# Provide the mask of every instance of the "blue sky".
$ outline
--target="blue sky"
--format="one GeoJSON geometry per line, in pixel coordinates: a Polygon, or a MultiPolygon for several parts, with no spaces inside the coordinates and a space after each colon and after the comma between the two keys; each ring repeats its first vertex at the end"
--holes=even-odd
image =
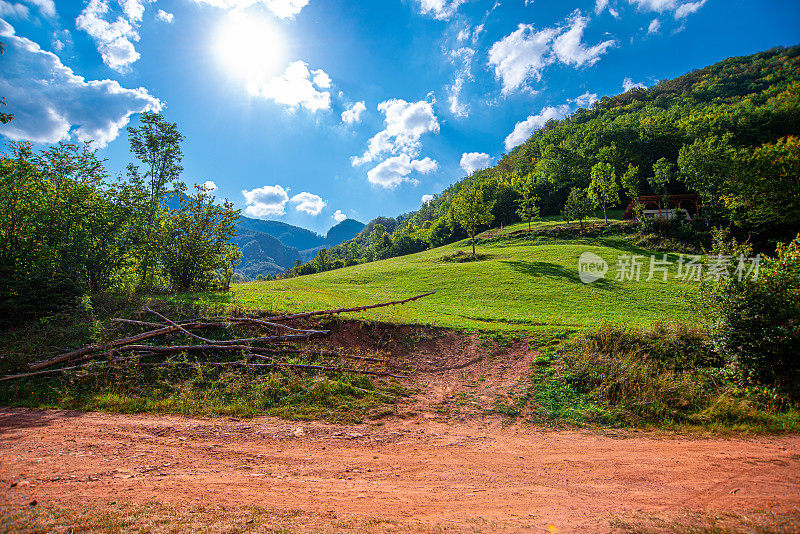
{"type": "Polygon", "coordinates": [[[124,126],[134,124],[143,110],[159,110],[184,133],[184,179],[187,183],[213,181],[218,196],[229,198],[249,216],[281,220],[323,232],[346,215],[365,222],[379,215],[392,216],[418,208],[424,195],[436,194],[474,169],[488,166],[545,122],[637,84],[647,86],[728,57],[800,43],[800,3],[795,0],[593,0],[570,2],[551,0],[380,0],[369,2],[334,0],[96,0],[88,1],[0,0],[0,38],[10,49],[0,60],[0,92],[17,119],[0,129],[5,139],[26,139],[41,143],[94,139],[113,174],[122,173],[130,159],[124,126]]]}

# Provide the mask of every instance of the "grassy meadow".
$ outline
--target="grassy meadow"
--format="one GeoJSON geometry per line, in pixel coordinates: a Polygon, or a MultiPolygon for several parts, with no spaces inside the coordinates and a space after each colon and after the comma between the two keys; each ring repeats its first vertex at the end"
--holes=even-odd
{"type": "MultiPolygon", "coordinates": [[[[452,328],[494,331],[529,331],[551,328],[579,331],[610,322],[643,327],[658,321],[689,322],[693,320],[692,301],[697,293],[697,284],[673,279],[678,267],[674,266],[666,283],[659,274],[654,280],[647,281],[651,251],[634,246],[625,236],[615,235],[602,238],[557,239],[523,233],[528,225],[522,224],[484,234],[478,246],[479,260],[459,262],[456,255],[471,252],[469,240],[415,254],[362,264],[317,274],[273,281],[238,284],[228,293],[185,294],[177,298],[277,312],[360,306],[383,301],[396,300],[435,290],[436,294],[406,305],[372,310],[353,315],[361,319],[452,328]],[[607,278],[585,285],[578,277],[578,258],[586,250],[598,255],[610,263],[607,278]],[[617,258],[625,254],[645,255],[640,281],[615,281],[617,258]]],[[[536,223],[537,228],[553,225],[555,220],[536,223]]],[[[670,261],[677,261],[677,254],[669,254],[670,261]]]]}

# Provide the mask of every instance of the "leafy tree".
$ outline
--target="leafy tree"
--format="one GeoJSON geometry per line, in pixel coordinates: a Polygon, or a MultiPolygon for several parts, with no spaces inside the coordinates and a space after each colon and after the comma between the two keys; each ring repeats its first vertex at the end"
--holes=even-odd
{"type": "Polygon", "coordinates": [[[455,218],[458,223],[467,233],[471,239],[474,259],[476,256],[476,242],[475,238],[479,230],[492,222],[493,218],[491,211],[493,203],[484,199],[483,190],[478,186],[472,186],[463,188],[453,203],[453,213],[455,218]]]}
{"type": "Polygon", "coordinates": [[[383,224],[378,223],[373,226],[372,232],[370,235],[370,241],[372,245],[372,249],[375,259],[382,259],[387,258],[392,245],[392,240],[383,224]]]}
{"type": "Polygon", "coordinates": [[[330,269],[330,259],[326,249],[323,248],[319,250],[315,260],[317,264],[318,271],[322,272],[326,271],[330,269]]]}
{"type": "Polygon", "coordinates": [[[605,162],[599,162],[592,167],[591,172],[591,181],[588,190],[588,197],[595,205],[603,210],[604,220],[607,224],[607,208],[619,202],[619,187],[617,183],[616,176],[613,166],[609,163],[605,162]]]}
{"type": "Polygon", "coordinates": [[[583,221],[593,213],[593,204],[588,198],[585,191],[581,188],[573,187],[570,192],[562,212],[563,217],[568,223],[574,220],[579,221],[581,231],[582,233],[584,228],[583,221]]]}
{"type": "Polygon", "coordinates": [[[194,194],[187,199],[180,195],[180,207],[170,213],[164,220],[161,227],[160,258],[174,288],[180,290],[209,288],[214,279],[217,269],[224,269],[231,255],[230,238],[235,234],[239,211],[233,209],[232,203],[226,201],[221,205],[216,204],[213,197],[202,186],[197,186],[194,194]]]}
{"type": "Polygon", "coordinates": [[[638,167],[630,163],[621,178],[621,184],[631,198],[635,200],[640,194],[640,189],[641,181],[639,177],[639,171],[638,167]]]}
{"type": "Polygon", "coordinates": [[[235,268],[241,261],[242,257],[242,253],[237,247],[229,246],[226,251],[223,261],[223,266],[221,270],[222,290],[226,291],[230,289],[231,282],[238,276],[243,276],[235,272],[235,268]]]}
{"type": "Polygon", "coordinates": [[[535,186],[534,175],[528,174],[524,176],[517,176],[514,183],[515,188],[521,197],[517,202],[519,207],[516,213],[522,219],[528,221],[529,233],[531,230],[531,222],[533,218],[538,218],[540,211],[539,206],[540,198],[534,194],[535,186]]]}
{"type": "MultiPolygon", "coordinates": [[[[0,112],[0,123],[6,124],[12,121],[14,116],[11,114],[0,112]]],[[[0,42],[0,55],[5,53],[6,48],[5,44],[0,42]]],[[[5,97],[0,97],[0,106],[5,106],[6,102],[5,97]]]]}
{"type": "Polygon", "coordinates": [[[140,286],[144,288],[151,287],[158,257],[158,243],[160,221],[163,219],[165,210],[163,203],[167,192],[167,184],[178,179],[183,169],[181,165],[182,155],[180,143],[184,138],[177,128],[177,124],[168,122],[158,113],[146,112],[141,115],[139,127],[127,127],[131,152],[142,163],[143,171],[136,165],[128,164],[128,174],[132,182],[137,185],[142,195],[139,202],[137,247],[140,265],[140,286]]]}

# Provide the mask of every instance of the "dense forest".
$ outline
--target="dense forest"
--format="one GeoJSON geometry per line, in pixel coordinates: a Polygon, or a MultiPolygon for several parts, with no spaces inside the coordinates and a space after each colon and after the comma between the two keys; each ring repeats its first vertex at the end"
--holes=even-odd
{"type": "Polygon", "coordinates": [[[800,46],[777,48],[750,56],[731,58],[672,80],[663,81],[648,89],[636,88],[612,97],[604,97],[588,109],[580,109],[563,120],[552,120],[504,157],[492,168],[478,171],[449,187],[417,211],[394,218],[380,217],[370,222],[354,239],[320,252],[317,258],[289,271],[286,275],[302,274],[416,252],[462,239],[479,230],[561,213],[568,220],[580,220],[595,209],[621,208],[640,195],[660,195],[693,192],[702,196],[704,225],[721,227],[767,251],[797,235],[800,222],[800,46]]]}

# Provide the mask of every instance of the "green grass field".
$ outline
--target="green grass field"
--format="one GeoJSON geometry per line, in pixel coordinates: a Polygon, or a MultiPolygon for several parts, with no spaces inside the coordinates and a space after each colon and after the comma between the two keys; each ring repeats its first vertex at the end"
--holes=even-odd
{"type": "MultiPolygon", "coordinates": [[[[661,321],[694,321],[692,299],[697,293],[697,284],[672,279],[677,269],[673,266],[669,280],[647,280],[650,252],[635,247],[622,236],[568,240],[526,236],[508,237],[510,233],[528,227],[523,224],[504,229],[501,234],[478,247],[478,253],[487,256],[483,260],[461,263],[442,260],[445,256],[472,249],[467,241],[411,255],[363,264],[318,274],[275,281],[238,284],[227,294],[186,295],[182,298],[254,309],[277,311],[303,311],[328,308],[351,307],[399,299],[435,290],[436,294],[409,304],[353,314],[362,319],[463,329],[528,331],[549,328],[580,330],[611,322],[642,326],[661,321]],[[588,285],[580,281],[577,268],[579,256],[587,250],[606,259],[610,267],[607,279],[588,285]],[[640,254],[644,256],[641,281],[614,281],[617,259],[620,254],[640,254]]],[[[677,261],[677,255],[670,255],[670,260],[677,261]]]]}

